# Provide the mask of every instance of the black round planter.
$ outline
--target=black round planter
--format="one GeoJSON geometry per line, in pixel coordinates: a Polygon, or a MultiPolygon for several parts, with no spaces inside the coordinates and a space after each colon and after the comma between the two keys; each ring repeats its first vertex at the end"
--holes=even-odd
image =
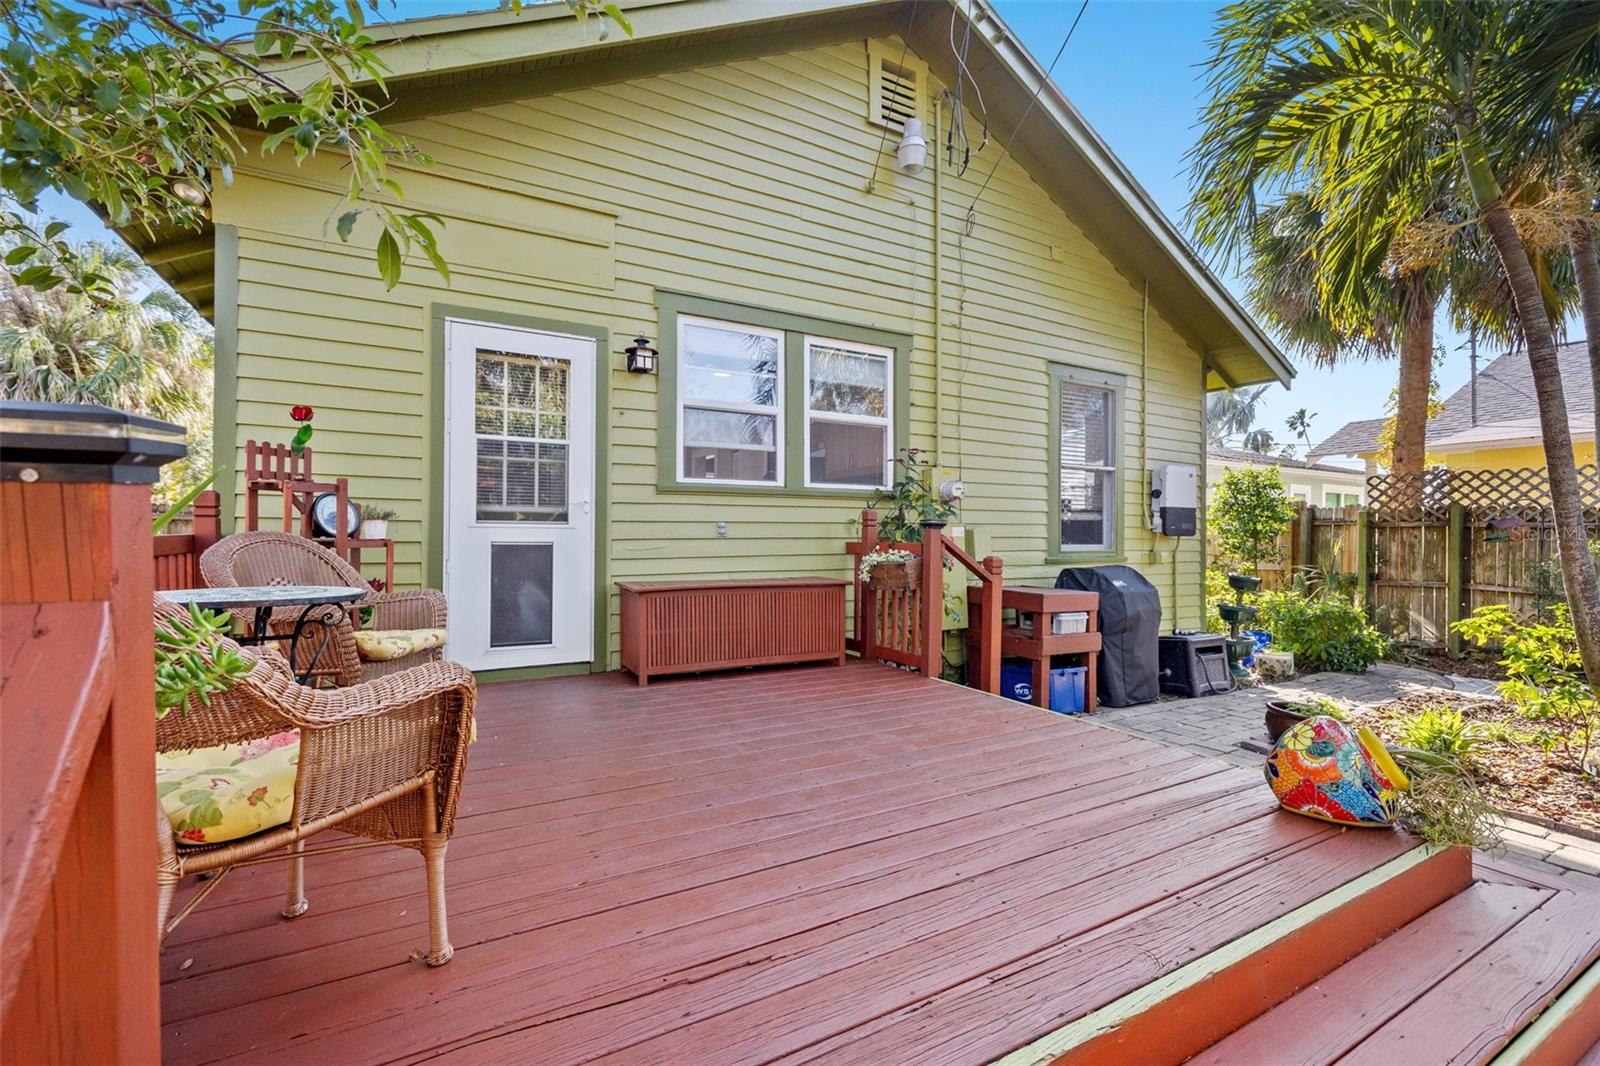
{"type": "Polygon", "coordinates": [[[1286,731],[1297,723],[1306,719],[1309,715],[1293,709],[1290,701],[1280,700],[1270,700],[1266,703],[1265,724],[1270,738],[1274,743],[1286,731]]]}

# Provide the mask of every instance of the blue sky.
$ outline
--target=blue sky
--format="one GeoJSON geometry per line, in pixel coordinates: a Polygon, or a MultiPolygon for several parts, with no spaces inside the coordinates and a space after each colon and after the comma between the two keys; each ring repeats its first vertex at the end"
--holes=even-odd
{"type": "MultiPolygon", "coordinates": [[[[1184,155],[1193,142],[1202,86],[1200,68],[1217,4],[1176,0],[1092,0],[1053,75],[1058,83],[1169,216],[1181,225],[1188,194],[1184,155]]],[[[1312,440],[1326,436],[1350,419],[1379,416],[1396,377],[1393,362],[1354,363],[1331,372],[1303,365],[1291,391],[1273,388],[1261,423],[1283,441],[1292,439],[1282,422],[1293,411],[1303,406],[1314,413],[1312,440]]],[[[1079,5],[1048,0],[997,0],[998,11],[1044,64],[1055,55],[1079,5]]],[[[1441,328],[1439,340],[1450,352],[1439,372],[1441,395],[1446,396],[1466,380],[1468,370],[1462,338],[1441,328]]],[[[46,211],[68,220],[85,236],[104,234],[99,222],[82,206],[57,197],[46,202],[46,211]]],[[[398,0],[392,17],[400,18],[486,7],[486,3],[398,0]]]]}

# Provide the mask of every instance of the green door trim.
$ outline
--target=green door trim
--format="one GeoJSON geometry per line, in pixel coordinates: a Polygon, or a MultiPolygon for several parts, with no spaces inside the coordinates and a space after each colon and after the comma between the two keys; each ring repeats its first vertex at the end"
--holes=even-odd
{"type": "Polygon", "coordinates": [[[233,532],[237,507],[236,494],[241,483],[237,469],[238,451],[238,332],[239,310],[239,238],[236,226],[223,224],[215,226],[213,260],[214,284],[213,313],[214,340],[213,387],[213,467],[223,472],[215,486],[220,498],[220,529],[225,532],[233,532]]]}
{"type": "Polygon", "coordinates": [[[594,655],[591,662],[483,671],[476,673],[480,681],[513,680],[605,671],[609,662],[609,618],[610,596],[609,565],[609,400],[612,367],[611,334],[605,327],[500,311],[487,308],[429,301],[430,335],[428,370],[429,421],[424,495],[427,507],[424,524],[429,553],[425,562],[428,586],[443,588],[445,513],[444,489],[446,321],[453,319],[590,338],[596,342],[595,392],[594,629],[594,655]]]}

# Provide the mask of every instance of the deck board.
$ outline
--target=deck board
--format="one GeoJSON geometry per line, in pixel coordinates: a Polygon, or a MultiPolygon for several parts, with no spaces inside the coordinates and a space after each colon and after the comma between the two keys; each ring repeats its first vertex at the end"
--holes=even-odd
{"type": "Polygon", "coordinates": [[[270,1053],[337,1063],[416,1061],[440,1052],[460,1061],[577,1061],[611,1054],[630,1061],[741,1062],[824,1056],[844,1061],[980,1061],[1014,1048],[1304,901],[1363,874],[1413,845],[1399,834],[1349,833],[1280,813],[1258,775],[1071,719],[873,665],[854,664],[665,681],[642,690],[613,675],[487,686],[447,872],[455,960],[434,971],[408,959],[426,936],[421,862],[402,848],[342,854],[308,862],[309,914],[290,923],[276,917],[284,870],[274,865],[240,870],[171,937],[162,957],[164,1050],[167,1062],[254,1061],[270,1053]]]}

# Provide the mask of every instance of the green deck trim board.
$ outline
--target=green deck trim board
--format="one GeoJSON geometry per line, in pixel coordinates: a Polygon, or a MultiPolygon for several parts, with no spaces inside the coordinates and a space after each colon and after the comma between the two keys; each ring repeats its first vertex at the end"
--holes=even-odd
{"type": "Polygon", "coordinates": [[[658,311],[657,490],[663,492],[706,492],[727,495],[757,494],[866,500],[879,490],[871,488],[806,487],[804,438],[806,410],[804,343],[807,334],[893,349],[893,445],[897,455],[910,445],[910,364],[914,340],[909,334],[815,316],[662,289],[655,292],[658,311]],[[784,484],[778,485],[731,484],[717,481],[679,481],[680,456],[677,448],[678,390],[678,320],[682,314],[781,331],[785,334],[783,381],[784,484]]]}
{"type": "Polygon", "coordinates": [[[994,1066],[1039,1066],[1095,1037],[1114,1030],[1129,1019],[1153,1009],[1163,1001],[1215,976],[1273,943],[1314,924],[1324,916],[1431,858],[1439,849],[1426,845],[1419,845],[1333,890],[1284,914],[1246,934],[996,1060],[994,1066]]]}
{"type": "Polygon", "coordinates": [[[238,461],[237,417],[238,393],[239,249],[238,229],[230,225],[219,225],[215,227],[213,260],[215,276],[214,317],[214,364],[213,463],[227,470],[214,485],[220,495],[220,527],[225,533],[233,531],[237,511],[238,461]]]}
{"type": "Polygon", "coordinates": [[[1553,1031],[1564,1024],[1581,1008],[1590,997],[1600,997],[1600,960],[1592,963],[1503,1048],[1491,1061],[1491,1066],[1518,1066],[1533,1059],[1553,1031]]]}
{"type": "Polygon", "coordinates": [[[1129,520],[1124,500],[1126,453],[1125,435],[1127,384],[1126,376],[1063,363],[1051,363],[1050,367],[1048,442],[1049,465],[1046,472],[1049,507],[1046,517],[1046,561],[1052,563],[1097,563],[1125,561],[1125,528],[1129,520]],[[1111,548],[1072,550],[1062,549],[1060,528],[1061,498],[1060,468],[1061,464],[1061,392],[1064,382],[1110,389],[1114,397],[1112,425],[1114,466],[1112,498],[1115,502],[1113,540],[1111,548]]]}
{"type": "MultiPolygon", "coordinates": [[[[446,322],[452,318],[590,338],[596,342],[595,388],[594,523],[594,653],[589,664],[562,664],[576,668],[569,672],[605,671],[609,658],[610,467],[609,460],[610,427],[611,337],[606,327],[505,312],[476,306],[432,302],[429,306],[429,446],[424,491],[427,503],[424,541],[428,547],[426,563],[427,585],[443,589],[444,562],[443,553],[445,520],[444,465],[446,322]]],[[[538,672],[556,667],[486,671],[479,676],[492,680],[560,675],[538,672]]]]}

